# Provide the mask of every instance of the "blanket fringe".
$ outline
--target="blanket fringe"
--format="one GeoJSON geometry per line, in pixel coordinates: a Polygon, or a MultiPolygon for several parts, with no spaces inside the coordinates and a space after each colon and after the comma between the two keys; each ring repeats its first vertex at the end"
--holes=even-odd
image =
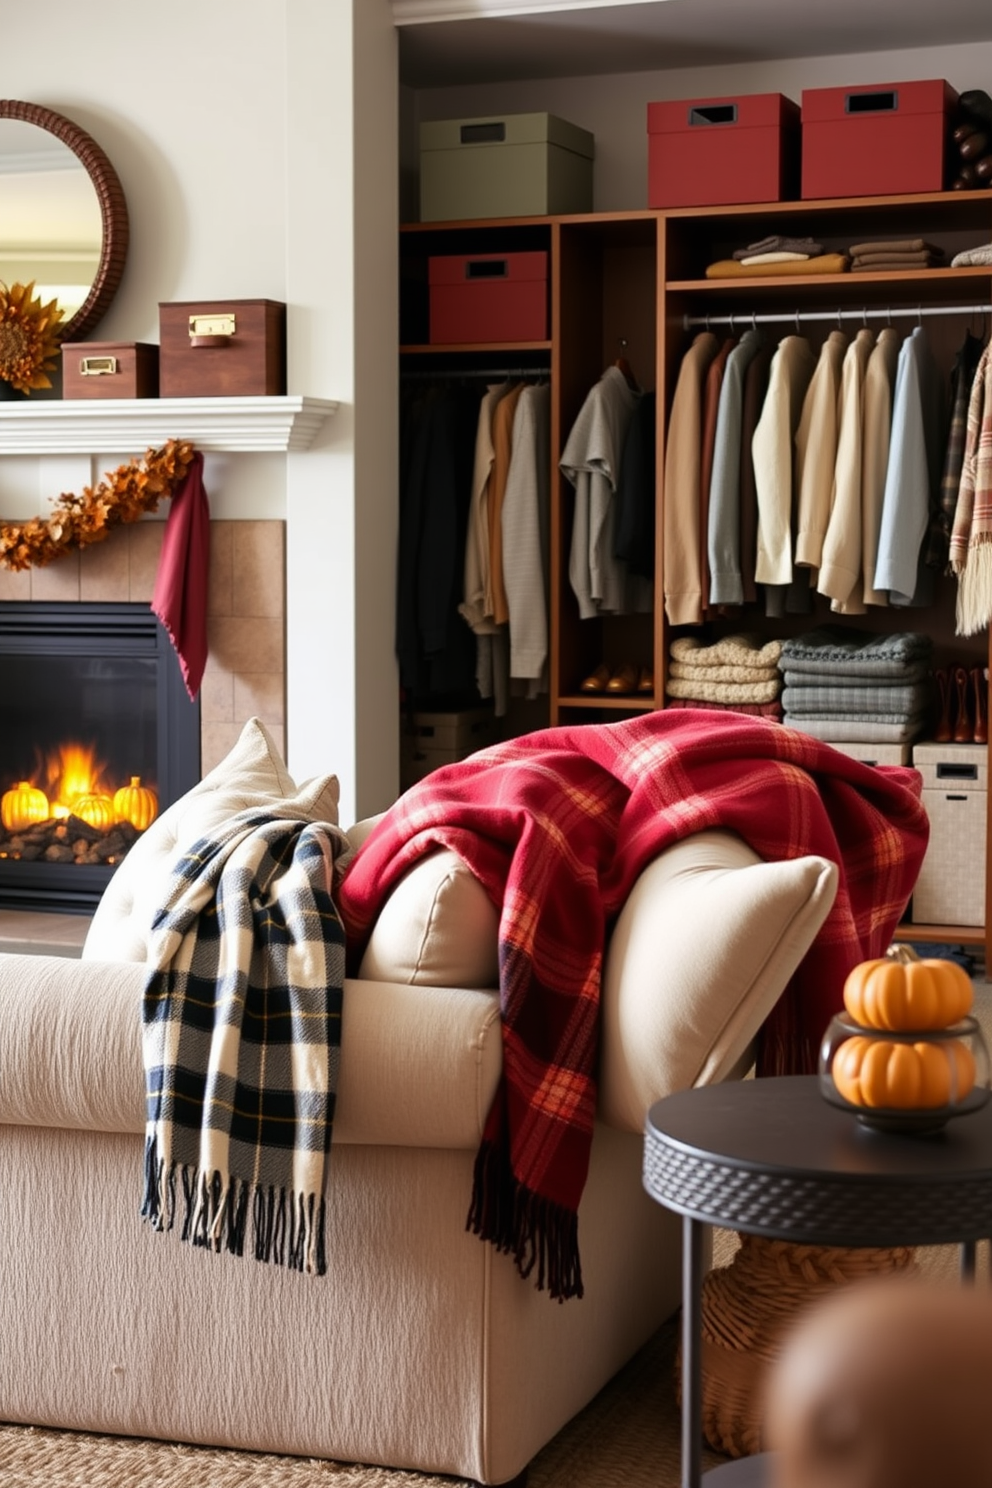
{"type": "Polygon", "coordinates": [[[956,599],[956,635],[971,636],[986,628],[992,615],[992,533],[983,533],[973,539],[969,548],[966,561],[958,576],[958,591],[956,599]]]}
{"type": "Polygon", "coordinates": [[[157,1231],[172,1230],[177,1221],[177,1177],[182,1185],[181,1239],[192,1245],[243,1257],[247,1240],[249,1209],[251,1213],[255,1259],[300,1272],[326,1275],[326,1200],[312,1193],[291,1195],[270,1185],[254,1185],[232,1176],[226,1183],[219,1172],[208,1175],[187,1164],[166,1164],[158,1155],[156,1137],[146,1137],[144,1164],[144,1196],[140,1213],[157,1231]]]}
{"type": "Polygon", "coordinates": [[[526,1280],[537,1266],[537,1289],[548,1290],[552,1299],[561,1302],[584,1294],[578,1243],[578,1213],[533,1192],[514,1177],[501,1145],[484,1139],[475,1158],[472,1201],[465,1228],[493,1245],[498,1251],[512,1255],[519,1275],[526,1280]]]}

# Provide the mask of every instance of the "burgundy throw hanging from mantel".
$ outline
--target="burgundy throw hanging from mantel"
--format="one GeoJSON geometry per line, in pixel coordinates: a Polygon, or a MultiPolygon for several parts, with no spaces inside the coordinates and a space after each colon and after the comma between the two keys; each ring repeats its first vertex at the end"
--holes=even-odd
{"type": "Polygon", "coordinates": [[[207,656],[207,591],[209,570],[210,518],[208,499],[202,482],[203,456],[198,450],[182,483],[172,497],[161,550],[151,608],[163,625],[177,654],[186,688],[191,699],[195,700],[200,686],[207,656]]]}

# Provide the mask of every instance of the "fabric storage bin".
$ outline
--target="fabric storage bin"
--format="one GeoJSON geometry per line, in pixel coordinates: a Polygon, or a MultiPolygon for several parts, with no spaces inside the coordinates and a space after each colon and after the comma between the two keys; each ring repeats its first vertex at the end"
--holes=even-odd
{"type": "Polygon", "coordinates": [[[254,300],[178,302],[160,304],[160,391],[162,397],[194,397],[283,395],[286,390],[286,304],[258,298],[254,300]]]}
{"type": "Polygon", "coordinates": [[[656,102],[648,104],[648,205],[652,208],[712,205],[787,200],[799,195],[800,107],[782,94],[770,93],[724,98],[656,102]]]}
{"type": "Polygon", "coordinates": [[[944,79],[878,85],[804,90],[802,94],[802,198],[813,198],[918,193],[943,190],[949,179],[950,137],[958,95],[944,79]]]}
{"type": "Polygon", "coordinates": [[[985,921],[987,813],[987,745],[924,744],[913,747],[913,763],[923,777],[922,801],[930,821],[930,840],[913,896],[911,919],[915,923],[983,925],[985,921]]]}
{"type": "Polygon", "coordinates": [[[594,135],[547,112],[427,122],[420,125],[420,220],[432,221],[592,212],[594,135]]]}
{"type": "Polygon", "coordinates": [[[447,712],[416,712],[404,718],[401,733],[401,788],[405,790],[440,766],[462,760],[475,751],[496,741],[497,731],[495,715],[489,707],[447,712]]]}
{"type": "Polygon", "coordinates": [[[457,255],[429,258],[430,340],[432,344],[475,342],[542,341],[548,334],[548,254],[542,251],[501,254],[457,255]]]}
{"type": "Polygon", "coordinates": [[[62,344],[62,396],[66,399],[148,398],[157,396],[159,377],[159,347],[149,343],[129,343],[67,342],[62,344]]]}
{"type": "Polygon", "coordinates": [[[872,766],[894,765],[903,766],[910,764],[912,747],[908,744],[891,744],[871,742],[844,742],[827,741],[835,749],[851,758],[872,766]]]}

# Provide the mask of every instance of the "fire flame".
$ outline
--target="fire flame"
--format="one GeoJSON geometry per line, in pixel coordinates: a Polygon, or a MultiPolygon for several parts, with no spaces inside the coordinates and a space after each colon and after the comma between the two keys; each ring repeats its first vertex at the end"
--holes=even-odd
{"type": "Polygon", "coordinates": [[[103,777],[107,765],[97,760],[95,748],[72,742],[62,745],[47,758],[45,790],[50,800],[52,817],[66,817],[71,813],[73,805],[80,797],[106,790],[103,777]]]}

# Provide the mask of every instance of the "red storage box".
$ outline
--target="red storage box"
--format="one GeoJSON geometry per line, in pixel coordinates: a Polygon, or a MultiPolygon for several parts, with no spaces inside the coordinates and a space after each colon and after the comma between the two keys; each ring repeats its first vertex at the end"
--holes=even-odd
{"type": "Polygon", "coordinates": [[[782,94],[773,93],[724,98],[649,103],[648,108],[648,203],[651,208],[717,205],[794,199],[799,192],[800,107],[782,94]]]}
{"type": "Polygon", "coordinates": [[[816,198],[919,193],[944,190],[949,180],[950,139],[958,95],[944,79],[911,82],[808,90],[802,92],[802,198],[816,198]]]}
{"type": "Polygon", "coordinates": [[[548,254],[543,251],[433,257],[429,258],[430,340],[431,344],[544,341],[548,333],[548,254]]]}

